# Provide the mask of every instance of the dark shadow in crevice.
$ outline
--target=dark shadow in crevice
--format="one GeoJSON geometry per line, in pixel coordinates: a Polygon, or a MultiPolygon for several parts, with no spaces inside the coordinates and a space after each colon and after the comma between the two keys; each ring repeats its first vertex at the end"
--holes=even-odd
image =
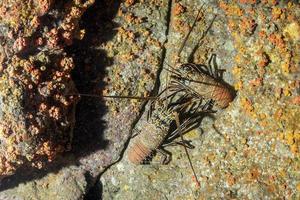
{"type": "MultiPolygon", "coordinates": [[[[90,178],[92,178],[90,182],[91,184],[87,188],[86,195],[84,196],[84,200],[100,200],[102,199],[103,187],[103,186],[100,180],[99,179],[95,182],[93,177],[90,178]]],[[[90,176],[89,174],[88,176],[90,176]]]]}
{"type": "MultiPolygon", "coordinates": [[[[120,5],[119,1],[100,1],[96,0],[93,6],[88,9],[83,16],[80,22],[80,28],[85,29],[86,33],[83,40],[74,40],[73,44],[65,48],[66,53],[74,58],[75,68],[72,74],[73,79],[79,92],[84,93],[93,94],[95,90],[100,91],[104,86],[103,80],[105,68],[112,63],[104,51],[97,48],[103,43],[111,40],[116,33],[114,29],[117,26],[112,21],[118,10],[120,5]]],[[[105,128],[105,122],[101,119],[107,110],[101,98],[94,98],[82,97],[76,107],[76,123],[74,129],[74,134],[72,146],[72,151],[59,156],[54,160],[41,169],[33,168],[30,163],[26,163],[16,170],[14,174],[10,176],[0,178],[0,191],[6,190],[17,186],[21,183],[25,183],[34,180],[40,179],[51,173],[56,173],[63,168],[72,165],[77,165],[79,159],[92,153],[100,149],[105,149],[108,143],[103,136],[103,132],[105,128]]],[[[86,180],[88,181],[95,182],[94,180],[86,180]]]]}
{"type": "MultiPolygon", "coordinates": [[[[71,48],[67,49],[68,54],[72,55],[76,66],[75,70],[73,72],[73,79],[78,90],[79,94],[94,94],[102,90],[105,85],[103,81],[105,71],[105,67],[109,66],[112,62],[111,58],[107,57],[106,52],[98,48],[101,44],[110,40],[117,33],[114,29],[118,26],[111,21],[119,7],[119,3],[103,2],[96,1],[94,6],[87,13],[82,19],[81,27],[87,30],[86,34],[83,40],[79,41],[75,41],[71,48]]],[[[89,97],[82,96],[76,108],[76,123],[74,131],[73,151],[77,157],[82,157],[100,149],[103,149],[107,146],[108,142],[103,139],[103,131],[106,125],[102,118],[107,109],[103,103],[103,99],[99,98],[89,97]]]]}

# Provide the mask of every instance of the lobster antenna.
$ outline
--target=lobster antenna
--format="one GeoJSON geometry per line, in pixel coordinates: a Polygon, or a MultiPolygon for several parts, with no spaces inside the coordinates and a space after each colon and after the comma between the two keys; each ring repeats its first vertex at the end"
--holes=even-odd
{"type": "MultiPolygon", "coordinates": [[[[188,33],[184,39],[183,43],[182,43],[180,48],[177,54],[177,57],[180,57],[180,55],[186,43],[186,42],[190,35],[192,31],[196,24],[198,18],[204,5],[203,3],[201,7],[202,8],[200,8],[194,21],[191,28],[190,29],[188,33]]],[[[169,70],[167,70],[166,79],[166,88],[169,88],[169,76],[168,74],[169,70]]],[[[166,62],[165,61],[163,62],[167,65],[172,69],[174,69],[173,67],[166,62]]],[[[168,97],[168,90],[166,93],[168,97]]]]}
{"type": "Polygon", "coordinates": [[[88,97],[103,98],[114,98],[129,99],[137,99],[144,100],[153,99],[157,99],[157,97],[144,97],[128,96],[112,95],[100,95],[88,94],[81,93],[77,94],[70,94],[67,96],[83,96],[88,97]]]}
{"type": "Polygon", "coordinates": [[[189,37],[191,33],[195,26],[199,16],[204,5],[203,3],[200,9],[199,9],[196,17],[188,33],[184,39],[183,43],[182,44],[179,49],[177,56],[179,57],[189,37]]]}
{"type": "MultiPolygon", "coordinates": [[[[191,33],[191,32],[193,29],[200,14],[202,8],[204,4],[203,4],[199,10],[197,14],[196,18],[193,23],[191,29],[190,29],[188,34],[186,36],[180,48],[178,54],[177,52],[177,57],[179,57],[181,52],[183,49],[189,36],[191,33]]],[[[166,77],[166,88],[170,87],[169,86],[169,79],[168,81],[169,77],[167,72],[166,77]]],[[[164,61],[164,63],[173,69],[168,63],[164,61]]],[[[168,97],[168,90],[166,93],[168,97]]]]}
{"type": "MultiPolygon", "coordinates": [[[[192,57],[196,51],[199,47],[200,46],[201,46],[203,42],[202,39],[205,37],[212,26],[214,21],[215,21],[216,16],[217,17],[216,13],[210,23],[206,29],[202,34],[197,43],[191,52],[190,56],[188,57],[188,61],[189,63],[192,59],[192,57]]],[[[182,49],[181,50],[178,55],[181,53],[182,49]]],[[[183,49],[183,46],[182,47],[183,49]]]]}
{"type": "MultiPolygon", "coordinates": [[[[191,168],[196,182],[198,187],[200,184],[200,183],[195,172],[194,168],[192,164],[191,159],[186,146],[184,144],[183,146],[188,159],[189,164],[191,168]]],[[[184,140],[180,124],[179,117],[178,113],[176,112],[174,113],[175,117],[176,125],[180,134],[181,140],[184,141],[184,140]]]]}
{"type": "Polygon", "coordinates": [[[205,33],[204,31],[201,37],[199,40],[199,41],[203,39],[207,34],[208,32],[211,28],[213,24],[213,23],[215,20],[217,16],[216,14],[215,14],[209,25],[205,31],[205,33]]]}

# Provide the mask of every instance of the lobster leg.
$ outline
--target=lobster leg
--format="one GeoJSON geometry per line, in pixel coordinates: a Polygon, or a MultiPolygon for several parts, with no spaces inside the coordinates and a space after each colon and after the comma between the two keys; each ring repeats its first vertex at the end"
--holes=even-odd
{"type": "Polygon", "coordinates": [[[161,164],[168,164],[171,160],[171,153],[163,148],[164,147],[161,147],[157,149],[157,152],[161,154],[162,155],[161,164]]]}
{"type": "Polygon", "coordinates": [[[169,146],[174,146],[178,145],[191,149],[196,148],[190,143],[192,142],[188,140],[185,140],[181,141],[173,141],[168,143],[164,143],[162,146],[164,147],[169,146]]]}
{"type": "MultiPolygon", "coordinates": [[[[197,185],[201,185],[200,184],[198,180],[197,176],[191,161],[187,148],[184,145],[184,149],[186,153],[189,163],[195,178],[197,185]]],[[[180,125],[179,116],[177,112],[174,113],[175,117],[176,124],[179,130],[180,134],[181,140],[184,141],[183,134],[182,134],[180,125]]]]}

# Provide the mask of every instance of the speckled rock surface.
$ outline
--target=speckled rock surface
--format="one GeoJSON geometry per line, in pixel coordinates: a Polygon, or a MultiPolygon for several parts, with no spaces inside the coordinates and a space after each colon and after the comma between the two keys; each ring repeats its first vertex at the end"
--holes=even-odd
{"type": "Polygon", "coordinates": [[[0,138],[1,142],[0,153],[0,177],[12,174],[21,166],[27,165],[38,168],[43,167],[47,161],[53,160],[57,154],[69,150],[72,140],[73,129],[75,121],[75,107],[76,99],[69,94],[76,94],[76,89],[70,75],[74,66],[72,58],[66,55],[63,48],[71,43],[72,38],[78,30],[78,21],[83,13],[89,6],[91,2],[80,3],[71,1],[67,4],[61,4],[59,8],[54,6],[52,1],[40,1],[25,3],[21,1],[1,1],[1,27],[0,31],[1,37],[1,69],[0,84],[1,112],[0,138]],[[61,7],[65,9],[63,13],[61,7]]]}
{"type": "MultiPolygon", "coordinates": [[[[65,20],[76,26],[76,31],[69,33],[54,32],[54,39],[50,36],[46,37],[49,41],[49,45],[58,45],[58,49],[51,50],[59,56],[63,55],[70,59],[73,68],[72,77],[79,93],[98,95],[149,96],[155,85],[157,71],[159,70],[164,52],[162,46],[166,40],[167,20],[168,7],[166,2],[160,2],[161,8],[156,4],[141,3],[134,5],[129,1],[121,4],[117,1],[85,2],[85,5],[95,3],[82,15],[77,13],[82,1],[71,1],[65,4],[58,4],[41,14],[52,17],[48,19],[51,23],[57,23],[60,28],[65,20]],[[59,10],[65,7],[72,6],[72,2],[76,4],[70,15],[80,16],[79,20],[69,19],[69,15],[60,15],[59,10]],[[64,39],[62,45],[60,35],[64,39]]],[[[68,144],[72,141],[72,149],[68,148],[69,152],[63,154],[59,151],[54,151],[50,161],[38,165],[39,171],[20,162],[17,168],[9,170],[14,174],[2,178],[0,185],[0,199],[47,199],[51,198],[64,199],[83,199],[93,184],[96,178],[105,168],[118,160],[130,135],[132,125],[137,119],[144,101],[133,99],[102,99],[98,97],[88,97],[83,94],[76,108],[76,124],[72,123],[70,128],[74,129],[74,134],[68,138],[68,144]]],[[[73,91],[68,86],[69,91],[64,91],[66,96],[77,94],[77,90],[73,91]]],[[[31,6],[26,7],[27,11],[39,8],[35,1],[31,6]]],[[[44,48],[37,48],[37,53],[44,52],[44,48]]],[[[50,62],[56,61],[55,56],[49,58],[50,62]]],[[[72,27],[66,26],[67,30],[72,31],[72,27]]],[[[49,97],[58,97],[54,94],[49,94],[49,97]]],[[[21,113],[18,117],[22,117],[26,114],[21,113]]],[[[20,98],[15,102],[22,103],[20,98]]],[[[8,57],[15,55],[14,51],[8,57]]],[[[52,55],[46,51],[46,56],[52,55]]],[[[6,99],[9,94],[3,94],[6,99]]],[[[51,132],[51,126],[46,130],[51,132]]],[[[53,136],[58,133],[53,130],[53,136]]],[[[51,5],[55,1],[48,1],[51,5]]],[[[25,5],[21,4],[21,8],[25,8],[25,5]]],[[[26,14],[25,21],[29,19],[26,14]]],[[[8,148],[3,147],[3,152],[8,148]]],[[[26,26],[20,23],[20,27],[26,26]]],[[[25,94],[21,90],[20,95],[25,94]]],[[[66,111],[61,114],[68,114],[66,111]]],[[[29,165],[33,164],[29,160],[29,165]]]]}
{"type": "MultiPolygon", "coordinates": [[[[198,129],[187,133],[186,138],[191,139],[196,148],[189,151],[200,183],[198,188],[195,182],[184,151],[182,147],[173,147],[168,149],[173,153],[172,160],[168,165],[159,165],[155,164],[135,166],[128,161],[126,157],[106,171],[101,177],[99,183],[103,189],[103,199],[233,199],[275,199],[280,198],[299,199],[299,118],[300,114],[299,99],[299,18],[300,9],[299,4],[291,2],[287,3],[272,1],[242,1],[236,2],[218,1],[205,1],[205,11],[187,42],[186,47],[180,57],[181,62],[186,62],[188,55],[196,44],[201,33],[209,24],[215,12],[217,16],[211,28],[192,58],[195,63],[206,63],[212,53],[216,54],[219,68],[225,69],[224,79],[235,86],[238,95],[229,107],[213,115],[215,119],[205,118],[198,129]]],[[[168,37],[166,62],[173,65],[182,40],[187,32],[187,26],[191,25],[201,5],[198,1],[176,1],[172,4],[171,25],[168,37]]],[[[165,80],[166,75],[162,72],[161,79],[165,80]]],[[[160,161],[156,156],[153,162],[160,161]]]]}
{"type": "MultiPolygon", "coordinates": [[[[106,56],[105,64],[106,68],[102,67],[104,75],[102,86],[98,83],[88,91],[84,88],[81,92],[103,96],[101,95],[144,97],[149,96],[154,87],[157,73],[160,67],[163,54],[162,46],[166,39],[165,33],[167,28],[166,18],[168,9],[166,2],[161,3],[161,8],[157,8],[154,4],[145,3],[147,2],[132,5],[127,3],[120,4],[117,11],[114,19],[106,25],[113,26],[114,36],[109,40],[101,36],[101,34],[107,35],[101,26],[98,31],[90,35],[91,38],[96,38],[91,47],[95,49],[100,49],[105,52],[106,56]]],[[[106,98],[103,106],[107,109],[106,113],[94,106],[100,100],[87,97],[85,99],[88,105],[95,104],[91,106],[98,112],[102,113],[102,119],[106,123],[99,127],[97,120],[89,117],[90,111],[85,108],[85,104],[81,107],[78,113],[81,126],[75,133],[82,131],[86,134],[92,134],[89,132],[98,132],[105,128],[103,132],[103,137],[107,142],[105,150],[97,151],[83,157],[78,161],[87,166],[92,174],[96,175],[110,163],[114,162],[119,159],[121,151],[124,149],[124,145],[130,137],[132,126],[137,119],[139,115],[141,107],[144,101],[133,99],[106,98]]],[[[94,65],[89,63],[97,60],[92,57],[87,56],[87,68],[94,65]]],[[[90,139],[95,140],[95,138],[90,139]]]]}
{"type": "MultiPolygon", "coordinates": [[[[54,148],[54,154],[49,154],[46,147],[43,152],[52,161],[42,165],[36,164],[41,170],[35,170],[19,163],[16,168],[2,167],[2,173],[16,172],[15,175],[3,178],[0,184],[0,199],[176,199],[299,199],[300,186],[299,181],[299,127],[300,111],[299,88],[300,8],[298,3],[273,1],[204,1],[178,0],[142,1],[128,0],[121,2],[107,0],[95,2],[76,22],[76,32],[62,34],[63,43],[58,54],[72,59],[72,77],[79,93],[97,95],[148,96],[164,88],[169,76],[164,69],[188,61],[207,64],[212,54],[216,54],[218,67],[226,70],[223,78],[237,89],[237,96],[230,106],[203,120],[198,128],[186,134],[185,138],[190,139],[195,147],[189,151],[200,185],[196,184],[185,154],[182,147],[178,146],[167,148],[173,153],[171,162],[167,165],[159,165],[160,155],[155,156],[151,165],[133,165],[127,161],[127,143],[132,133],[143,131],[142,122],[145,117],[141,100],[100,98],[82,96],[76,108],[76,122],[72,139],[72,151],[64,154],[54,148]],[[202,4],[203,10],[179,58],[176,54],[202,4]],[[199,42],[201,36],[217,14],[206,36],[199,42]],[[161,84],[154,86],[158,75],[161,84]]],[[[19,27],[30,27],[27,22],[31,15],[43,16],[52,9],[51,19],[59,25],[68,17],[55,12],[54,1],[33,1],[21,14],[8,15],[7,9],[2,10],[2,23],[14,27],[20,19],[25,19],[26,24],[20,23],[19,27]]],[[[27,52],[26,39],[17,37],[12,40],[2,36],[9,46],[1,49],[6,55],[0,59],[3,63],[11,63],[4,60],[18,54],[12,50],[27,52]]],[[[50,32],[48,45],[57,45],[56,31],[50,32]]],[[[35,29],[27,28],[22,32],[27,38],[35,29]]],[[[1,26],[2,35],[9,36],[7,26],[1,26]]],[[[16,96],[25,94],[22,87],[11,87],[19,90],[16,96]]],[[[5,98],[14,98],[1,90],[0,94],[5,98]]],[[[67,6],[82,2],[75,0],[65,4],[67,6]]],[[[2,5],[10,5],[14,1],[1,1],[2,5]]],[[[22,112],[17,117],[27,117],[22,112]]],[[[21,104],[19,97],[17,103],[21,104]]],[[[63,132],[69,137],[69,133],[63,132]]],[[[6,146],[2,152],[6,152],[6,146]]]]}

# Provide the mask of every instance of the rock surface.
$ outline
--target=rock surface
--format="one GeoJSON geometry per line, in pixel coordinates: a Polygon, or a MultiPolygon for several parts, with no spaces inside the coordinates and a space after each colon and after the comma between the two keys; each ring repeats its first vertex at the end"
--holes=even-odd
{"type": "MultiPolygon", "coordinates": [[[[46,162],[39,171],[20,164],[16,172],[13,168],[14,174],[1,180],[1,188],[0,199],[46,199],[50,197],[56,197],[60,199],[82,199],[93,184],[97,176],[107,167],[119,159],[126,143],[130,136],[132,125],[137,119],[144,101],[135,99],[104,99],[97,97],[103,95],[142,96],[149,96],[155,84],[157,71],[161,64],[163,53],[161,46],[166,40],[165,34],[167,27],[166,19],[168,7],[164,6],[158,10],[155,4],[141,4],[134,14],[129,15],[130,2],[121,5],[117,2],[109,1],[103,2],[97,1],[87,11],[77,23],[79,33],[85,33],[84,38],[72,38],[59,55],[65,55],[71,56],[75,66],[72,76],[78,90],[82,96],[76,108],[76,125],[71,127],[75,129],[72,138],[72,151],[62,154],[56,154],[51,162],[46,162]],[[99,95],[96,97],[84,96],[84,94],[93,95],[99,95]]],[[[64,20],[64,16],[59,16],[54,7],[49,12],[64,20]]],[[[71,94],[76,95],[76,91],[67,91],[66,95],[71,94]]]]}
{"type": "MultiPolygon", "coordinates": [[[[181,0],[141,1],[127,0],[121,3],[110,1],[97,1],[79,18],[76,30],[86,35],[82,38],[67,40],[62,49],[65,56],[73,59],[75,68],[72,75],[77,89],[82,96],[76,108],[76,121],[72,143],[72,151],[64,154],[55,153],[55,159],[38,170],[20,164],[16,174],[2,179],[0,187],[0,199],[48,199],[52,197],[58,199],[147,199],[206,199],[214,198],[261,199],[283,198],[298,199],[300,190],[299,171],[300,111],[299,90],[300,7],[298,3],[270,1],[240,1],[236,2],[218,1],[195,1],[181,0]],[[223,78],[237,89],[237,96],[229,107],[203,119],[199,127],[186,134],[185,138],[191,140],[195,148],[189,151],[200,185],[196,184],[184,151],[180,145],[168,148],[172,153],[172,161],[167,165],[156,164],[160,159],[159,155],[154,157],[151,165],[132,165],[127,159],[127,144],[131,135],[143,131],[142,120],[146,120],[143,101],[135,99],[105,98],[97,98],[82,94],[96,95],[147,96],[152,95],[166,86],[169,75],[165,69],[188,61],[208,65],[212,54],[216,54],[218,68],[226,70],[223,78]],[[193,22],[201,6],[203,10],[180,55],[178,51],[193,22]],[[208,29],[207,35],[200,36],[208,29]]],[[[62,21],[67,18],[54,11],[60,6],[48,8],[43,4],[52,5],[55,1],[33,1],[34,14],[43,16],[48,12],[62,21]]],[[[24,19],[24,13],[8,17],[6,13],[1,15],[3,24],[15,25],[14,19],[24,19]]],[[[6,58],[12,58],[17,53],[2,45],[1,52],[6,52],[6,58]]],[[[13,50],[13,43],[16,43],[16,48],[22,50],[22,40],[7,42],[13,50]]],[[[21,87],[12,87],[20,90],[18,94],[25,95],[21,87]]],[[[3,98],[12,97],[1,90],[3,98]]],[[[2,25],[2,35],[8,30],[2,25]]],[[[26,117],[21,111],[17,116],[26,117]]],[[[25,22],[21,27],[28,27],[25,22]]],[[[75,3],[80,1],[69,1],[75,3]]]]}
{"type": "MultiPolygon", "coordinates": [[[[214,14],[218,14],[215,21],[192,58],[192,62],[207,64],[211,54],[216,53],[218,66],[225,70],[224,79],[235,86],[237,93],[237,97],[228,108],[213,115],[215,119],[205,118],[198,129],[188,133],[185,137],[191,140],[196,149],[189,150],[195,170],[200,182],[200,187],[196,184],[183,149],[179,147],[174,147],[167,149],[173,153],[171,164],[165,165],[158,165],[154,163],[160,160],[155,157],[152,165],[135,166],[127,161],[126,156],[119,162],[107,170],[100,178],[103,190],[103,199],[209,199],[213,198],[220,199],[263,199],[286,198],[295,199],[299,198],[299,130],[299,82],[299,31],[299,4],[271,2],[240,1],[240,3],[232,3],[209,1],[204,6],[204,12],[190,36],[180,57],[180,62],[186,62],[189,54],[197,43],[198,39],[209,24],[214,14]]],[[[196,1],[176,1],[172,6],[170,26],[166,48],[166,63],[174,66],[178,50],[188,29],[191,25],[201,5],[196,1]]],[[[161,75],[162,83],[166,80],[164,70],[161,75]]],[[[138,123],[136,129],[140,129],[138,123]]]]}
{"type": "Polygon", "coordinates": [[[64,48],[72,43],[72,39],[78,32],[78,22],[84,12],[93,2],[89,1],[83,3],[71,1],[67,4],[56,4],[52,1],[31,1],[27,3],[23,1],[1,1],[1,28],[0,32],[1,46],[1,57],[0,96],[1,101],[0,108],[1,112],[0,138],[1,142],[0,153],[0,178],[14,173],[21,168],[41,168],[55,159],[58,154],[70,150],[75,119],[75,108],[77,91],[70,74],[74,66],[72,57],[66,55],[64,48]]]}

